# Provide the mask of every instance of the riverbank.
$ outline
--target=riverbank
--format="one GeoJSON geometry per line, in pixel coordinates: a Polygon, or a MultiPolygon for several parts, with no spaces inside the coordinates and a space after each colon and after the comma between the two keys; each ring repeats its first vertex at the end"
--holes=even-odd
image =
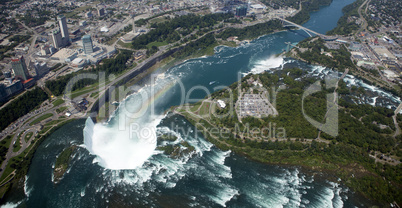
{"type": "Polygon", "coordinates": [[[12,178],[7,183],[3,183],[0,188],[0,197],[1,195],[0,202],[1,204],[5,202],[9,196],[13,196],[13,193],[20,194],[24,192],[24,187],[25,177],[28,173],[31,162],[34,156],[37,149],[40,145],[47,137],[60,128],[66,124],[77,119],[72,118],[64,121],[49,129],[43,134],[36,137],[33,144],[31,144],[31,149],[27,150],[23,158],[18,165],[18,168],[13,172],[14,174],[12,178]]]}

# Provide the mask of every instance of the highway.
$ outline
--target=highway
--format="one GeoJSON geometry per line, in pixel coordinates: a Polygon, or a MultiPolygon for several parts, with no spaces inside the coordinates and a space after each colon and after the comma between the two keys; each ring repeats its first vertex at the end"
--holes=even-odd
{"type": "MultiPolygon", "coordinates": [[[[48,104],[46,100],[40,107],[39,109],[35,110],[24,116],[26,118],[21,118],[14,122],[15,128],[9,131],[13,133],[13,138],[11,139],[11,143],[8,151],[6,155],[6,159],[4,161],[1,165],[0,178],[2,177],[4,171],[6,166],[11,159],[12,158],[21,154],[26,148],[30,147],[33,142],[35,137],[39,131],[41,126],[45,121],[51,119],[56,121],[59,117],[55,111],[58,108],[62,106],[62,105],[54,107],[52,103],[48,104]],[[52,113],[53,115],[52,117],[45,120],[35,125],[31,126],[29,124],[34,120],[47,113],[52,113]],[[13,145],[17,140],[20,134],[21,149],[15,153],[13,145]],[[25,142],[25,135],[29,132],[34,132],[28,142],[25,142]]],[[[2,139],[6,138],[4,136],[2,139]]]]}
{"type": "Polygon", "coordinates": [[[366,30],[368,25],[367,21],[366,20],[363,16],[361,11],[364,6],[367,5],[365,12],[366,14],[367,12],[367,10],[370,0],[366,0],[358,9],[358,13],[360,17],[360,18],[363,22],[362,26],[359,29],[355,34],[356,36],[364,30],[366,30]]]}

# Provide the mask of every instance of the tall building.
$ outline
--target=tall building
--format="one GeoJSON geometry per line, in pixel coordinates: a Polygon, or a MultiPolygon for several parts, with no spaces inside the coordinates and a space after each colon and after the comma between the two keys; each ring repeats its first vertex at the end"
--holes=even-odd
{"type": "Polygon", "coordinates": [[[245,6],[240,6],[236,8],[236,16],[239,17],[243,17],[247,15],[247,7],[245,6]]]}
{"type": "Polygon", "coordinates": [[[102,8],[98,9],[98,14],[100,17],[104,15],[105,14],[104,9],[105,8],[102,8]]]}
{"type": "Polygon", "coordinates": [[[2,102],[6,101],[11,97],[15,95],[23,90],[23,85],[20,80],[15,80],[11,83],[3,84],[5,83],[0,83],[0,102],[2,102]]]}
{"type": "Polygon", "coordinates": [[[59,30],[54,30],[51,35],[52,37],[54,48],[58,48],[57,49],[62,47],[64,46],[62,36],[59,30]]]}
{"type": "Polygon", "coordinates": [[[37,78],[39,78],[43,76],[45,74],[49,72],[49,68],[47,67],[46,62],[38,63],[40,62],[36,62],[34,63],[34,67],[36,74],[37,78]]]}
{"type": "Polygon", "coordinates": [[[63,44],[64,46],[69,44],[70,40],[69,41],[69,36],[67,24],[66,17],[63,15],[59,15],[57,18],[59,22],[59,25],[63,41],[63,44]]]}
{"type": "Polygon", "coordinates": [[[12,61],[11,63],[14,74],[15,77],[23,80],[27,80],[29,77],[29,75],[25,61],[22,55],[20,58],[15,58],[10,60],[12,61]]]}
{"type": "Polygon", "coordinates": [[[93,46],[92,42],[91,37],[90,35],[84,35],[82,38],[82,42],[85,55],[86,54],[94,53],[93,52],[93,46]]]}

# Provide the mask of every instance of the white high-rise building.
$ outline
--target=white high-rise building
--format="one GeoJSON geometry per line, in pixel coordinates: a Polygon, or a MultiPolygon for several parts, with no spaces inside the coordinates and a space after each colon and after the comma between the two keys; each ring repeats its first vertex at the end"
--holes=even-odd
{"type": "Polygon", "coordinates": [[[68,45],[69,41],[70,43],[68,30],[66,18],[64,15],[59,15],[57,18],[59,22],[59,25],[61,33],[63,40],[63,46],[68,45]]]}
{"type": "Polygon", "coordinates": [[[64,43],[63,45],[63,41],[62,36],[59,30],[54,30],[51,34],[53,42],[54,47],[58,49],[62,47],[63,47],[64,43]]]}

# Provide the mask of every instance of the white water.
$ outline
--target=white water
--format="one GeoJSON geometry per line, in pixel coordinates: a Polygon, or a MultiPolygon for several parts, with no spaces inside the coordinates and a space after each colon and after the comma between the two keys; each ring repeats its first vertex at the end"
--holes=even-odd
{"type": "Polygon", "coordinates": [[[13,208],[18,207],[21,203],[22,201],[15,203],[10,202],[5,204],[0,207],[2,208],[13,208]]]}
{"type": "Polygon", "coordinates": [[[277,68],[283,65],[284,63],[284,57],[281,56],[271,55],[268,59],[260,60],[256,62],[250,72],[250,73],[255,74],[259,74],[271,69],[277,68]]]}
{"type": "MultiPolygon", "coordinates": [[[[363,87],[365,90],[370,92],[375,93],[375,96],[370,97],[367,95],[365,96],[369,99],[362,100],[361,99],[359,103],[356,104],[369,104],[373,106],[377,106],[377,98],[386,98],[395,103],[396,104],[384,105],[383,106],[383,107],[392,108],[392,107],[397,108],[397,104],[401,102],[401,98],[398,97],[375,86],[367,84],[362,80],[356,78],[355,76],[347,74],[344,78],[343,80],[349,88],[350,87],[355,86],[359,87],[363,87]]],[[[330,76],[337,77],[337,78],[341,77],[342,73],[322,66],[316,66],[312,67],[310,72],[308,72],[314,76],[319,77],[324,80],[324,76],[330,76]]]]}
{"type": "Polygon", "coordinates": [[[88,118],[84,129],[84,144],[87,150],[92,154],[97,156],[94,161],[104,168],[114,170],[121,170],[134,169],[142,166],[146,160],[154,154],[156,146],[156,127],[164,116],[154,115],[150,112],[150,104],[154,103],[157,93],[170,85],[172,81],[166,80],[158,80],[158,84],[144,87],[140,91],[129,96],[120,105],[114,116],[115,122],[110,121],[106,124],[94,124],[90,117],[88,118]]]}

